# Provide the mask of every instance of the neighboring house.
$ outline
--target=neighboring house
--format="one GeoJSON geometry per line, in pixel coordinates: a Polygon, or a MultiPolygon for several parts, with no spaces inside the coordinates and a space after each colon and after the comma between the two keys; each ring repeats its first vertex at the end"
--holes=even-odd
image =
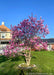
{"type": "Polygon", "coordinates": [[[1,51],[9,42],[10,39],[11,41],[11,30],[4,25],[4,23],[3,21],[1,26],[0,24],[0,53],[1,51]]]}
{"type": "Polygon", "coordinates": [[[54,38],[50,39],[43,39],[43,42],[47,42],[46,41],[48,42],[48,47],[47,47],[49,51],[52,50],[54,50],[54,38]]]}
{"type": "Polygon", "coordinates": [[[11,30],[4,25],[4,23],[3,21],[1,26],[0,24],[0,40],[6,40],[6,41],[11,39],[11,34],[10,36],[11,30]]]}

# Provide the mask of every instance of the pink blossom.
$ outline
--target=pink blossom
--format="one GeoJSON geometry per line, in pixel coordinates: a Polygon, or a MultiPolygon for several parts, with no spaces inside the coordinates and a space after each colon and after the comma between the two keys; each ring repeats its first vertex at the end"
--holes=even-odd
{"type": "Polygon", "coordinates": [[[15,55],[12,56],[15,57],[15,55]]]}
{"type": "Polygon", "coordinates": [[[24,44],[25,43],[22,43],[22,47],[24,44]]]}
{"type": "Polygon", "coordinates": [[[28,50],[31,50],[31,48],[28,48],[28,50]]]}
{"type": "Polygon", "coordinates": [[[27,50],[27,47],[25,47],[25,50],[27,50]]]}
{"type": "Polygon", "coordinates": [[[16,48],[16,51],[20,49],[18,48],[16,48]]]}
{"type": "Polygon", "coordinates": [[[26,56],[26,54],[23,55],[26,56]]]}
{"type": "Polygon", "coordinates": [[[34,40],[37,40],[37,37],[34,37],[34,40]]]}
{"type": "Polygon", "coordinates": [[[17,51],[15,50],[12,51],[15,53],[17,53],[17,51]]]}
{"type": "Polygon", "coordinates": [[[45,38],[44,34],[43,37],[45,38]]]}
{"type": "Polygon", "coordinates": [[[33,42],[32,38],[30,41],[31,42],[33,42]]]}
{"type": "Polygon", "coordinates": [[[5,57],[7,54],[8,53],[5,53],[5,57]]]}
{"type": "Polygon", "coordinates": [[[13,52],[10,50],[9,54],[11,54],[13,52]]]}

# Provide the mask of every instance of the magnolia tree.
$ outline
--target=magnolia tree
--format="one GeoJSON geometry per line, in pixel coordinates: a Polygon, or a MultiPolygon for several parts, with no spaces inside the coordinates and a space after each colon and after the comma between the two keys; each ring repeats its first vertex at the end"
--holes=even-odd
{"type": "Polygon", "coordinates": [[[16,26],[12,26],[14,27],[11,26],[11,31],[12,37],[11,41],[8,43],[10,43],[9,47],[8,45],[4,51],[4,54],[7,56],[14,56],[14,57],[18,54],[19,50],[20,52],[22,48],[24,50],[27,52],[23,55],[25,55],[27,65],[30,65],[31,55],[31,50],[33,49],[41,51],[39,50],[43,49],[47,50],[47,40],[46,42],[42,42],[44,41],[40,39],[43,37],[45,38],[46,35],[49,34],[48,28],[46,24],[45,27],[43,23],[44,21],[40,16],[40,20],[37,20],[37,18],[32,16],[30,17],[29,15],[29,19],[25,19],[21,22],[19,22],[21,23],[16,26]],[[28,49],[28,53],[27,51],[28,49]]]}

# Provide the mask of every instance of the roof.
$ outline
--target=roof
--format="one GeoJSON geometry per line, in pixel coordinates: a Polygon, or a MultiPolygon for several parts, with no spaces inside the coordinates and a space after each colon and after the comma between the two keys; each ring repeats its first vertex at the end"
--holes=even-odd
{"type": "Polygon", "coordinates": [[[40,39],[44,41],[42,42],[46,42],[47,40],[48,44],[54,44],[54,39],[40,39]]]}
{"type": "Polygon", "coordinates": [[[4,25],[0,25],[0,30],[3,31],[12,31],[4,25]]]}

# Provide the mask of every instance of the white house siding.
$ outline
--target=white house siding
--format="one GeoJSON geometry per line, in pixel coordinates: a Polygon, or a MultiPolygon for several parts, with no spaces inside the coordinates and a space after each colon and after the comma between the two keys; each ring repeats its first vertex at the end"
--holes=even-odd
{"type": "Polygon", "coordinates": [[[49,52],[50,51],[52,50],[52,45],[50,43],[47,48],[49,52]]]}
{"type": "Polygon", "coordinates": [[[4,54],[3,50],[6,46],[8,44],[0,44],[0,54],[4,54]]]}

